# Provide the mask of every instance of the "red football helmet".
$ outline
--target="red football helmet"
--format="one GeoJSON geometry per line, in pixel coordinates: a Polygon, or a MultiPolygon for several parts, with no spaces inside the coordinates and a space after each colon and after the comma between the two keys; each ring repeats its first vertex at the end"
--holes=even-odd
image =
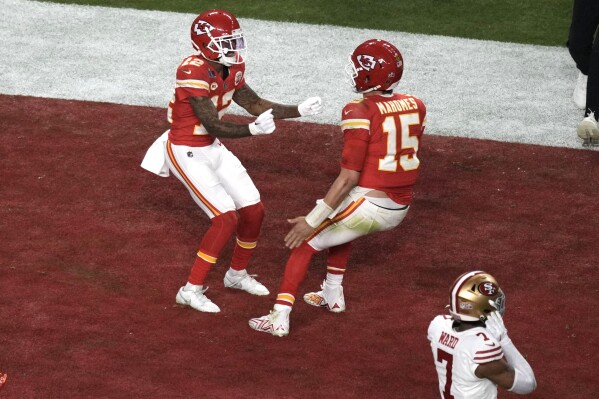
{"type": "Polygon", "coordinates": [[[383,91],[395,89],[401,78],[403,73],[403,59],[401,54],[397,48],[389,42],[378,39],[371,39],[359,45],[349,56],[349,63],[344,68],[350,79],[350,83],[356,92],[361,93],[365,93],[377,90],[383,91]]]}
{"type": "Polygon", "coordinates": [[[206,59],[220,63],[226,66],[243,63],[245,59],[246,49],[245,39],[243,33],[237,20],[231,13],[223,10],[212,10],[200,14],[193,22],[191,26],[191,39],[193,47],[206,59]]]}

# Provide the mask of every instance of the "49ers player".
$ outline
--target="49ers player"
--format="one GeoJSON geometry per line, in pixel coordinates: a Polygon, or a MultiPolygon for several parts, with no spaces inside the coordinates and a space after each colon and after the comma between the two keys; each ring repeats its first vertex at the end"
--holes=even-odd
{"type": "Polygon", "coordinates": [[[325,196],[308,215],[288,220],[293,226],[285,238],[286,246],[292,249],[274,307],[270,314],[249,320],[250,328],[283,337],[289,333],[289,317],[299,286],[305,277],[313,253],[328,249],[327,274],[320,291],[303,295],[308,304],[327,309],[332,312],[343,312],[346,308],[342,284],[343,277],[348,263],[351,242],[360,236],[392,229],[399,225],[408,212],[420,166],[418,152],[426,121],[426,107],[420,99],[412,95],[392,93],[402,76],[404,66],[402,55],[394,45],[386,41],[373,39],[360,44],[350,55],[346,71],[353,89],[363,97],[349,103],[342,110],[341,121],[344,143],[341,159],[341,171],[325,196]]]}
{"type": "Polygon", "coordinates": [[[160,147],[160,151],[148,151],[142,167],[164,176],[170,170],[185,186],[198,206],[209,216],[212,223],[202,239],[186,285],[180,288],[176,296],[176,302],[203,312],[219,312],[220,308],[206,297],[203,285],[209,271],[233,233],[237,235],[229,271],[225,274],[224,283],[226,287],[244,290],[255,295],[268,295],[268,289],[247,273],[246,268],[251,255],[256,246],[264,214],[264,208],[257,189],[240,161],[220,142],[219,138],[238,138],[272,133],[275,129],[274,119],[300,117],[319,113],[322,107],[320,97],[313,97],[295,106],[278,104],[259,97],[245,81],[245,61],[246,45],[244,35],[236,18],[225,10],[211,10],[197,16],[191,26],[191,40],[196,53],[185,58],[177,69],[175,93],[169,105],[168,118],[171,124],[170,130],[157,140],[153,147],[160,147]],[[240,124],[220,120],[232,100],[257,118],[251,124],[240,124]],[[164,162],[152,160],[158,153],[169,168],[165,171],[164,162]]]}
{"type": "Polygon", "coordinates": [[[529,394],[536,388],[536,380],[532,368],[516,348],[508,336],[502,318],[505,307],[505,296],[494,277],[482,271],[476,271],[462,274],[453,284],[450,295],[449,315],[438,315],[431,323],[428,330],[428,337],[432,349],[438,376],[441,399],[497,399],[497,385],[518,394],[529,394]]]}

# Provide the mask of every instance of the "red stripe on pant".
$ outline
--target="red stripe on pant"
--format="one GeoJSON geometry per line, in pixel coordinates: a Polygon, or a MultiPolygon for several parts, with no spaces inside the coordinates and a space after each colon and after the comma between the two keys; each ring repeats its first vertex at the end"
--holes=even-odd
{"type": "Polygon", "coordinates": [[[177,170],[182,179],[183,179],[188,187],[201,202],[216,216],[220,215],[220,211],[205,198],[198,189],[193,184],[190,178],[186,175],[181,167],[177,161],[171,148],[172,144],[169,139],[167,142],[167,152],[170,160],[173,165],[177,170]]]}

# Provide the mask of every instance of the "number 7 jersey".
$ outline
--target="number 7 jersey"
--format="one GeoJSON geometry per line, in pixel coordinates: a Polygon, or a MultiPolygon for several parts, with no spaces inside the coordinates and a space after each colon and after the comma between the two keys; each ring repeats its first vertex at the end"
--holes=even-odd
{"type": "Polygon", "coordinates": [[[497,399],[497,386],[491,381],[485,378],[480,378],[475,375],[475,371],[479,365],[500,359],[504,356],[501,347],[497,341],[482,327],[476,327],[465,331],[457,332],[452,327],[454,321],[448,315],[438,315],[430,324],[428,331],[428,338],[430,342],[438,377],[439,387],[442,399],[497,399]]]}
{"type": "Polygon", "coordinates": [[[402,94],[390,94],[388,95],[372,95],[350,102],[343,108],[341,125],[346,146],[351,146],[351,142],[362,141],[368,144],[366,155],[363,160],[352,156],[350,147],[344,153],[341,164],[342,167],[360,172],[359,186],[385,191],[395,202],[407,205],[411,204],[413,187],[416,181],[420,165],[418,154],[421,139],[426,123],[426,108],[421,100],[413,96],[402,94]]]}

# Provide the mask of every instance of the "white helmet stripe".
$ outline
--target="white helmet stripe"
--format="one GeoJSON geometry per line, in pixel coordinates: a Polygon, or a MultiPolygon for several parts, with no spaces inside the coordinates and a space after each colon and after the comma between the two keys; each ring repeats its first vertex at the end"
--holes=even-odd
{"type": "Polygon", "coordinates": [[[465,281],[471,277],[478,274],[485,273],[482,271],[474,271],[465,274],[456,282],[452,290],[451,297],[451,310],[455,313],[459,313],[459,310],[457,308],[457,302],[458,294],[465,281]]]}

